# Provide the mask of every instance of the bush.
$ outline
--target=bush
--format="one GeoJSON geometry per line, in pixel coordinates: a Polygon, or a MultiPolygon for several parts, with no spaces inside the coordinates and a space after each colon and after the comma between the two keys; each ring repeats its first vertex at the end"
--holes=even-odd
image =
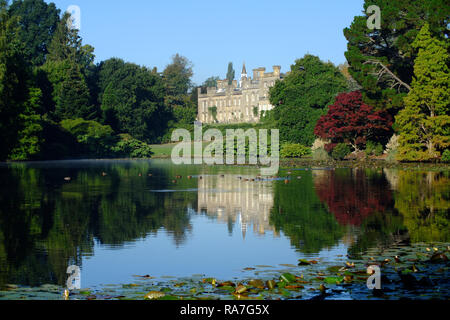
{"type": "Polygon", "coordinates": [[[72,135],[82,147],[81,154],[84,156],[97,157],[110,156],[111,147],[114,145],[116,139],[113,131],[111,127],[107,125],[102,125],[95,121],[89,121],[81,119],[70,120],[70,119],[61,121],[61,127],[72,135]]]}
{"type": "Polygon", "coordinates": [[[444,163],[450,163],[450,149],[448,149],[444,151],[442,155],[441,161],[444,163]]]}
{"type": "Polygon", "coordinates": [[[319,149],[314,150],[312,156],[313,154],[313,160],[318,161],[327,161],[331,160],[331,158],[328,153],[324,148],[317,148],[319,149]]]}
{"type": "Polygon", "coordinates": [[[373,156],[371,155],[380,156],[383,154],[384,149],[381,143],[371,142],[373,141],[368,141],[366,145],[366,150],[365,152],[367,156],[373,156]]]}
{"type": "Polygon", "coordinates": [[[117,143],[112,149],[116,156],[122,157],[141,158],[150,158],[153,154],[149,145],[141,141],[134,138],[128,134],[120,134],[119,136],[120,140],[117,143]]]}
{"type": "Polygon", "coordinates": [[[335,146],[332,152],[332,158],[336,160],[344,160],[346,156],[350,154],[351,153],[351,149],[350,148],[347,144],[341,143],[335,146]]]}
{"type": "Polygon", "coordinates": [[[280,154],[282,158],[300,158],[304,156],[312,154],[311,153],[311,149],[300,144],[286,144],[282,145],[280,154]]]}

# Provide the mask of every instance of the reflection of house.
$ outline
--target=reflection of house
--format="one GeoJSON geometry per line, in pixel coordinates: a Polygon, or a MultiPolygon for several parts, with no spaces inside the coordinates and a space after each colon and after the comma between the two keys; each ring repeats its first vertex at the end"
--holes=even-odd
{"type": "Polygon", "coordinates": [[[269,222],[270,214],[274,202],[272,185],[272,181],[245,181],[238,176],[234,175],[226,175],[225,177],[215,176],[206,176],[199,180],[198,203],[198,208],[199,212],[205,213],[209,216],[215,217],[220,221],[224,223],[229,223],[238,224],[244,237],[245,237],[249,227],[253,227],[253,232],[259,234],[265,234],[266,230],[274,231],[269,222]]]}

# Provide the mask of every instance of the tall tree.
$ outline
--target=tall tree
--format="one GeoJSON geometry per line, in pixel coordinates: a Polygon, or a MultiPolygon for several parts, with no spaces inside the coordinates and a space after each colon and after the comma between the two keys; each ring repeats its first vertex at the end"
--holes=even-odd
{"type": "Polygon", "coordinates": [[[47,4],[44,0],[14,0],[10,6],[9,11],[12,16],[18,16],[20,20],[19,24],[21,28],[19,33],[19,37],[24,46],[25,50],[24,54],[28,60],[35,66],[39,66],[44,64],[48,48],[59,21],[60,10],[56,8],[54,3],[47,4]]]}
{"type": "Polygon", "coordinates": [[[449,22],[450,10],[447,0],[364,0],[364,12],[372,5],[377,5],[381,10],[381,29],[370,30],[367,26],[368,15],[356,16],[350,28],[344,29],[344,34],[348,42],[348,49],[346,53],[347,60],[351,66],[349,70],[351,75],[363,88],[362,92],[365,102],[378,108],[391,109],[390,113],[394,114],[403,107],[403,99],[409,92],[414,70],[413,66],[417,51],[412,45],[420,29],[427,21],[430,25],[430,31],[433,36],[443,39],[450,37],[450,32],[447,26],[449,22]]]}
{"type": "Polygon", "coordinates": [[[164,133],[167,113],[164,107],[164,85],[159,75],[152,72],[148,69],[131,63],[126,63],[122,60],[114,58],[101,63],[99,67],[99,86],[100,90],[99,97],[104,117],[104,122],[109,125],[118,133],[127,133],[140,140],[152,143],[157,142],[158,137],[164,133]]]}
{"type": "Polygon", "coordinates": [[[231,61],[228,65],[227,77],[226,78],[228,81],[228,85],[232,85],[232,84],[235,79],[235,71],[233,67],[233,63],[231,61]]]}
{"type": "Polygon", "coordinates": [[[450,146],[450,76],[449,67],[450,57],[448,51],[448,42],[442,41],[432,36],[428,24],[425,24],[412,45],[419,53],[414,65],[415,77],[412,82],[412,90],[405,99],[405,107],[398,115],[396,119],[400,134],[398,159],[407,161],[428,160],[440,157],[441,153],[450,146]]]}
{"type": "Polygon", "coordinates": [[[0,0],[0,136],[3,140],[0,144],[0,160],[5,160],[18,141],[18,134],[21,128],[20,115],[25,109],[24,105],[28,98],[28,81],[29,71],[23,57],[23,49],[18,35],[19,31],[18,17],[11,17],[8,12],[7,1],[0,0]]]}
{"type": "Polygon", "coordinates": [[[82,118],[88,120],[94,120],[98,118],[99,112],[97,108],[93,103],[86,80],[86,74],[88,74],[88,67],[92,66],[94,57],[92,46],[83,46],[77,30],[68,27],[67,21],[71,15],[65,13],[60,21],[50,46],[46,64],[42,68],[47,74],[49,80],[53,87],[53,92],[52,94],[55,107],[55,120],[58,120],[82,118]]]}
{"type": "Polygon", "coordinates": [[[338,68],[331,63],[322,62],[318,57],[311,55],[306,55],[301,59],[297,60],[291,67],[291,73],[281,81],[276,82],[275,86],[270,89],[270,102],[276,108],[272,111],[274,120],[278,123],[280,130],[280,137],[283,141],[303,144],[307,146],[311,146],[315,140],[314,129],[319,118],[327,112],[327,106],[333,103],[336,96],[341,92],[347,91],[347,81],[338,68]]]}
{"type": "Polygon", "coordinates": [[[167,66],[163,72],[163,78],[165,83],[167,95],[175,98],[187,94],[192,85],[191,81],[191,77],[193,76],[192,64],[187,58],[182,56],[177,53],[177,54],[172,57],[172,62],[167,66]]]}

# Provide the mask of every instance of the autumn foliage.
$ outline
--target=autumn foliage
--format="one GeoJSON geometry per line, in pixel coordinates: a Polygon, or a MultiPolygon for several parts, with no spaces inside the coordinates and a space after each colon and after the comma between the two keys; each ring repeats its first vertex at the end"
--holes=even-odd
{"type": "Polygon", "coordinates": [[[347,93],[343,93],[337,96],[334,104],[330,106],[328,113],[320,118],[315,129],[315,135],[325,140],[332,141],[326,148],[330,152],[338,143],[345,143],[350,145],[357,151],[365,147],[367,141],[375,141],[385,144],[392,134],[392,129],[393,119],[386,111],[375,111],[374,108],[366,104],[362,100],[362,94],[358,91],[347,93]]]}

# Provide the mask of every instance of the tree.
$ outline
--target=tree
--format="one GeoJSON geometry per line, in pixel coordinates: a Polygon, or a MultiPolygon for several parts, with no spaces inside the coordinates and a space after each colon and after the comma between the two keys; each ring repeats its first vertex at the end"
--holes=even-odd
{"type": "Polygon", "coordinates": [[[68,119],[84,118],[88,120],[95,119],[99,116],[96,106],[91,105],[91,101],[89,89],[86,83],[84,75],[81,73],[80,66],[68,59],[61,61],[48,61],[43,67],[52,86],[52,94],[55,112],[51,116],[57,121],[68,119]]]}
{"type": "Polygon", "coordinates": [[[366,103],[380,109],[390,109],[391,114],[396,114],[403,106],[403,99],[409,91],[413,75],[414,61],[417,51],[412,45],[420,29],[427,21],[430,25],[430,33],[442,39],[448,39],[450,32],[447,28],[450,9],[446,0],[431,0],[427,1],[417,0],[365,0],[364,11],[371,5],[376,5],[380,7],[382,14],[381,30],[368,30],[367,25],[368,15],[356,16],[350,28],[344,29],[344,34],[348,42],[348,49],[346,53],[346,58],[350,65],[350,74],[363,88],[363,98],[366,103]]]}
{"type": "Polygon", "coordinates": [[[405,108],[398,114],[396,121],[400,134],[398,160],[407,161],[424,161],[438,158],[444,150],[450,146],[450,95],[448,90],[450,82],[448,43],[431,36],[429,24],[425,24],[413,44],[414,48],[419,51],[414,67],[415,77],[412,82],[412,90],[405,99],[405,108]]]}
{"type": "Polygon", "coordinates": [[[7,9],[7,5],[6,1],[0,0],[0,136],[3,140],[0,144],[0,160],[5,160],[16,145],[19,138],[19,132],[21,129],[20,115],[25,109],[25,104],[28,99],[28,90],[29,70],[23,58],[22,46],[20,40],[17,36],[19,32],[18,17],[11,17],[7,9]]]}
{"type": "Polygon", "coordinates": [[[193,75],[192,64],[187,58],[182,56],[177,53],[177,54],[172,57],[172,62],[167,66],[163,72],[163,77],[166,89],[167,96],[171,97],[176,98],[182,95],[186,95],[191,87],[192,86],[191,79],[193,75]]]}
{"type": "Polygon", "coordinates": [[[285,77],[283,81],[277,81],[274,87],[270,88],[270,102],[276,108],[271,112],[280,129],[280,139],[285,142],[299,143],[306,146],[311,146],[315,140],[314,131],[317,121],[322,115],[326,113],[326,106],[332,104],[337,94],[347,91],[347,81],[338,68],[331,63],[322,62],[318,57],[311,55],[306,55],[301,59],[297,60],[291,67],[291,73],[285,77]]]}
{"type": "Polygon", "coordinates": [[[349,93],[343,93],[338,96],[334,104],[329,107],[328,113],[320,118],[314,131],[317,136],[325,140],[329,140],[332,142],[326,147],[327,151],[331,151],[338,143],[345,143],[351,145],[356,152],[366,145],[367,141],[378,141],[386,144],[392,134],[392,117],[384,110],[375,111],[373,107],[369,106],[362,101],[362,94],[358,91],[349,93]]]}
{"type": "Polygon", "coordinates": [[[28,101],[26,101],[24,111],[18,116],[22,127],[18,133],[18,141],[14,148],[9,155],[9,159],[16,161],[23,161],[32,159],[38,157],[41,151],[41,147],[44,142],[43,135],[42,117],[40,113],[42,102],[42,91],[38,88],[30,88],[29,97],[28,101]]]}
{"type": "Polygon", "coordinates": [[[230,87],[235,79],[235,71],[233,67],[233,63],[231,61],[228,66],[227,76],[226,78],[228,81],[228,85],[230,85],[230,87]]]}
{"type": "Polygon", "coordinates": [[[99,114],[99,110],[93,103],[85,75],[89,74],[88,68],[92,66],[94,58],[93,49],[90,45],[83,46],[82,41],[78,34],[78,30],[74,29],[68,28],[67,21],[69,18],[69,14],[65,13],[58,25],[54,36],[49,48],[49,53],[47,56],[47,60],[42,69],[46,72],[48,79],[52,86],[52,94],[55,111],[53,117],[56,121],[67,119],[71,119],[82,118],[88,120],[94,120],[98,118],[99,114]]]}
{"type": "Polygon", "coordinates": [[[130,63],[126,63],[122,60],[114,58],[101,63],[99,67],[99,100],[103,114],[103,119],[104,123],[111,126],[116,133],[127,133],[137,139],[150,143],[157,142],[158,139],[166,129],[168,113],[164,106],[164,84],[159,75],[152,73],[149,69],[130,63]]]}
{"type": "Polygon", "coordinates": [[[48,51],[48,47],[51,41],[59,20],[60,10],[56,8],[54,3],[47,4],[44,0],[14,0],[9,8],[9,11],[12,16],[17,16],[20,20],[19,24],[21,28],[19,34],[20,41],[23,43],[25,50],[24,54],[27,60],[30,61],[33,66],[39,66],[44,64],[48,51]]]}
{"type": "Polygon", "coordinates": [[[219,78],[221,77],[213,76],[205,80],[203,84],[202,83],[202,87],[210,88],[213,87],[217,87],[217,81],[221,79],[219,78]]]}

